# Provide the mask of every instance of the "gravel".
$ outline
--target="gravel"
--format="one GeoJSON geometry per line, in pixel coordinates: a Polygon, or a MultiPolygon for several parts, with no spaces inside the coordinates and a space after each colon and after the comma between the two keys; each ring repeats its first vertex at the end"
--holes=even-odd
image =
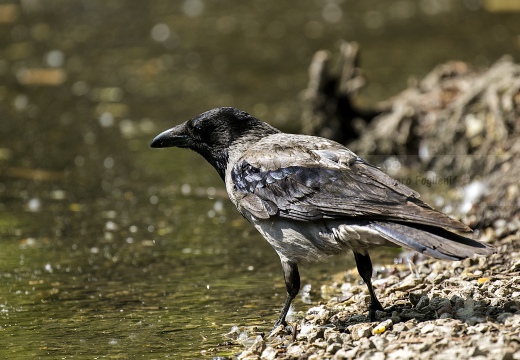
{"type": "Polygon", "coordinates": [[[329,299],[311,308],[291,325],[296,326],[296,332],[280,327],[271,338],[259,332],[240,341],[236,335],[234,340],[244,345],[244,350],[237,355],[237,359],[387,359],[475,359],[520,359],[520,230],[504,232],[496,227],[486,229],[481,239],[497,246],[498,253],[489,257],[479,257],[458,262],[440,261],[413,256],[411,260],[377,269],[374,275],[374,286],[386,311],[378,313],[378,321],[370,323],[366,316],[369,297],[365,284],[359,284],[356,269],[351,270],[345,277],[348,281],[322,285],[322,297],[329,299]],[[497,233],[502,234],[510,233],[497,241],[497,233]]]}

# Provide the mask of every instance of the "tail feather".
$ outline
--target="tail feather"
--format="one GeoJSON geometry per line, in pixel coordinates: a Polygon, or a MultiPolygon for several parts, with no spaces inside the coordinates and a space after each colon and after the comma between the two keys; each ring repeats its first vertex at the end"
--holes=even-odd
{"type": "Polygon", "coordinates": [[[491,246],[457,234],[444,229],[432,226],[386,222],[374,222],[370,226],[379,233],[385,239],[396,244],[438,259],[456,260],[460,260],[477,255],[489,255],[496,252],[495,248],[491,246]]]}

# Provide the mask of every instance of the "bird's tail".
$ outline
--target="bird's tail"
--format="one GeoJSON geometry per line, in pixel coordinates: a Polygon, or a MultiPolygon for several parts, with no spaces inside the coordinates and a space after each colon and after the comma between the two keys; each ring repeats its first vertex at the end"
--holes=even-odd
{"type": "Polygon", "coordinates": [[[460,260],[477,255],[489,255],[497,252],[494,247],[440,228],[432,226],[403,223],[385,222],[373,222],[370,226],[380,234],[385,239],[400,246],[417,251],[438,259],[460,260]]]}

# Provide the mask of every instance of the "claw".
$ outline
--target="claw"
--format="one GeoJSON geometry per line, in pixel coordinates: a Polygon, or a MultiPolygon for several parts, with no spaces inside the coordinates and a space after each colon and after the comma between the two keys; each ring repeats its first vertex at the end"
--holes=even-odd
{"type": "Polygon", "coordinates": [[[269,334],[268,333],[267,339],[269,339],[276,336],[277,335],[282,332],[285,331],[285,326],[286,328],[287,324],[275,324],[274,328],[273,328],[269,334]]]}

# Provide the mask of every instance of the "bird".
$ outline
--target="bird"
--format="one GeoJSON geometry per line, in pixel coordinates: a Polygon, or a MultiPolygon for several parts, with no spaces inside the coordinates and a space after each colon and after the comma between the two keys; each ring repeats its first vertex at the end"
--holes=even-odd
{"type": "Polygon", "coordinates": [[[368,251],[381,246],[402,247],[442,260],[460,260],[477,255],[489,255],[496,252],[492,246],[459,234],[472,232],[468,226],[431,207],[419,199],[419,194],[367,162],[340,143],[321,137],[285,133],[241,110],[231,107],[220,107],[205,112],[183,123],[160,133],[149,143],[152,148],[174,147],[191,149],[207,160],[215,169],[224,183],[230,199],[242,216],[255,227],[274,249],[280,258],[287,294],[273,331],[281,325],[287,326],[286,317],[292,302],[300,290],[300,278],[298,265],[308,262],[325,260],[334,255],[353,252],[358,271],[369,292],[368,320],[376,321],[376,312],[384,310],[376,295],[371,281],[373,267],[368,251]]]}

